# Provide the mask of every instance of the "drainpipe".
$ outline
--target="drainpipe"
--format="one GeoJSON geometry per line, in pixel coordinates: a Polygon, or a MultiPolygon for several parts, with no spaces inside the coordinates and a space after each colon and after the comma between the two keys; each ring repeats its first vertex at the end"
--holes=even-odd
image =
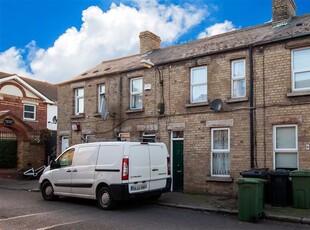
{"type": "Polygon", "coordinates": [[[250,103],[250,158],[251,168],[254,168],[254,150],[255,147],[254,142],[254,88],[253,69],[253,48],[251,44],[249,48],[250,70],[249,76],[250,84],[250,99],[249,97],[250,103]]]}

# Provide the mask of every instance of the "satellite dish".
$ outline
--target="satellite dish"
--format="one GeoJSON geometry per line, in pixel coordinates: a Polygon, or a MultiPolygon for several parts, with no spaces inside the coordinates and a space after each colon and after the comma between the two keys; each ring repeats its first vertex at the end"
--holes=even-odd
{"type": "Polygon", "coordinates": [[[223,105],[223,103],[221,99],[216,99],[212,101],[210,105],[210,109],[211,109],[217,112],[221,110],[223,105]]]}
{"type": "Polygon", "coordinates": [[[101,117],[104,121],[105,120],[109,114],[107,107],[107,101],[105,97],[103,96],[101,103],[101,107],[100,105],[101,111],[100,110],[101,117]]]}
{"type": "Polygon", "coordinates": [[[55,116],[53,116],[52,121],[53,124],[56,124],[57,122],[57,117],[55,116]]]}

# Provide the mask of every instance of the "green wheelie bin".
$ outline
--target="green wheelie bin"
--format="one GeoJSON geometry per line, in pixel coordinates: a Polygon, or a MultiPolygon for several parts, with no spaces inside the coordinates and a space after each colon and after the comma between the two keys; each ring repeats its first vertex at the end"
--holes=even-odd
{"type": "Polygon", "coordinates": [[[295,170],[290,172],[290,177],[292,178],[292,182],[293,202],[293,207],[296,208],[305,209],[309,209],[310,207],[310,170],[295,170]]]}
{"type": "Polygon", "coordinates": [[[253,222],[257,222],[259,218],[263,216],[264,196],[264,184],[268,181],[264,179],[254,178],[239,178],[235,181],[238,185],[238,219],[241,221],[253,222]]]}

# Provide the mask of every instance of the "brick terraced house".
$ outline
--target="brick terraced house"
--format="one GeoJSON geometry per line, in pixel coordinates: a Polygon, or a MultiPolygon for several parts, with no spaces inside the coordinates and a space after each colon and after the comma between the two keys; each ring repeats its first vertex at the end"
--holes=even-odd
{"type": "Polygon", "coordinates": [[[310,169],[310,14],[300,16],[296,16],[296,6],[294,0],[272,0],[272,21],[267,23],[214,36],[171,47],[161,48],[159,37],[148,31],[140,33],[140,54],[106,61],[64,83],[59,84],[59,124],[58,134],[59,150],[73,144],[94,139],[119,137],[124,140],[128,138],[147,141],[153,139],[166,143],[170,150],[173,179],[173,189],[188,192],[207,192],[221,194],[236,194],[237,187],[234,181],[241,171],[253,168],[286,169],[310,169]]]}
{"type": "Polygon", "coordinates": [[[47,163],[54,147],[54,152],[56,149],[57,111],[57,86],[44,82],[11,74],[0,72],[0,175],[7,176],[16,176],[16,169],[24,169],[28,167],[33,167],[37,168],[47,163]]]}

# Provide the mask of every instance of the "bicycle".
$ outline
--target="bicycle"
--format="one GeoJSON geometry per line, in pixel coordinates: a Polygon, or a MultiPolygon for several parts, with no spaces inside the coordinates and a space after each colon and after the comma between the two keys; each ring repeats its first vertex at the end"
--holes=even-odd
{"type": "Polygon", "coordinates": [[[33,168],[33,167],[23,172],[23,175],[28,177],[26,178],[29,179],[35,178],[43,172],[46,167],[47,166],[43,165],[42,166],[36,169],[33,168]]]}

